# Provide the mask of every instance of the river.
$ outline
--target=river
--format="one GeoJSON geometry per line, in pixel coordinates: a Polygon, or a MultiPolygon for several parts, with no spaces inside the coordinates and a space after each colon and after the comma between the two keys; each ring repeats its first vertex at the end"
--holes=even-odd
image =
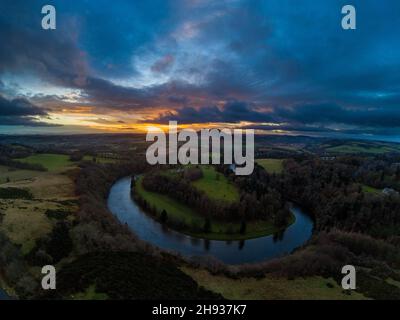
{"type": "Polygon", "coordinates": [[[240,241],[228,241],[210,240],[194,238],[170,229],[164,226],[145,213],[134,201],[131,197],[130,188],[131,177],[126,177],[117,181],[111,188],[108,199],[108,208],[122,223],[126,223],[129,227],[139,238],[163,249],[174,251],[186,256],[211,256],[220,260],[228,264],[239,264],[259,262],[289,254],[296,248],[304,244],[311,237],[313,228],[313,220],[302,209],[294,205],[290,208],[297,220],[283,232],[278,235],[273,235],[252,239],[240,241]]]}
{"type": "Polygon", "coordinates": [[[4,290],[0,288],[0,300],[9,300],[10,298],[4,290]]]}

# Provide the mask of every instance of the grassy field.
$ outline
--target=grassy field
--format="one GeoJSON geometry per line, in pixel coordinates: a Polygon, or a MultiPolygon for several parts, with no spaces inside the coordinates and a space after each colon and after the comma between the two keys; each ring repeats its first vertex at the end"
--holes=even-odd
{"type": "Polygon", "coordinates": [[[52,155],[51,157],[47,157],[43,154],[30,157],[28,161],[35,163],[41,159],[47,159],[46,165],[51,171],[45,172],[22,170],[14,170],[10,171],[7,167],[0,168],[0,188],[15,188],[27,190],[33,195],[33,199],[28,200],[20,199],[0,199],[0,213],[2,213],[0,228],[11,240],[14,243],[21,246],[21,250],[23,254],[29,253],[35,245],[37,240],[44,237],[51,232],[57,220],[49,218],[46,214],[47,210],[75,212],[78,206],[72,202],[62,202],[65,200],[76,200],[73,181],[66,175],[62,174],[63,170],[70,168],[68,159],[63,156],[52,155]]]}
{"type": "Polygon", "coordinates": [[[103,293],[98,293],[96,290],[96,286],[94,285],[92,285],[88,287],[85,292],[78,293],[72,296],[72,299],[75,300],[108,300],[109,298],[107,294],[103,293]]]}
{"type": "MultiPolygon", "coordinates": [[[[150,192],[144,189],[141,183],[142,178],[139,178],[135,185],[135,189],[138,194],[155,208],[159,214],[164,210],[166,210],[169,219],[181,222],[188,227],[181,232],[200,238],[219,240],[237,240],[255,238],[275,233],[280,230],[267,221],[255,221],[247,223],[245,235],[239,232],[241,225],[240,223],[221,222],[216,220],[211,220],[211,231],[207,233],[190,231],[192,230],[204,227],[205,222],[205,218],[191,208],[167,196],[158,193],[150,192]]],[[[295,221],[294,216],[292,216],[291,224],[295,221]]]]}
{"type": "Polygon", "coordinates": [[[256,162],[258,164],[264,168],[268,173],[273,174],[278,174],[282,173],[283,169],[283,159],[257,159],[256,162]]]}
{"type": "Polygon", "coordinates": [[[268,276],[262,279],[248,278],[233,279],[220,275],[211,275],[207,270],[195,269],[185,267],[181,270],[192,277],[198,284],[206,289],[219,293],[226,299],[261,300],[277,300],[281,299],[296,300],[303,300],[307,299],[316,300],[357,300],[366,299],[362,294],[355,292],[345,293],[339,285],[332,279],[326,279],[319,276],[303,278],[297,278],[293,280],[289,280],[285,278],[275,278],[268,276]]]}
{"type": "Polygon", "coordinates": [[[203,173],[203,177],[197,180],[192,183],[196,188],[206,193],[206,194],[210,199],[219,201],[234,202],[239,200],[239,193],[236,187],[231,183],[227,179],[224,175],[215,171],[214,167],[210,166],[201,166],[203,173]]]}
{"type": "Polygon", "coordinates": [[[37,164],[41,165],[47,169],[49,171],[55,171],[66,168],[67,167],[72,165],[72,163],[69,158],[71,158],[67,155],[57,154],[36,154],[26,158],[20,159],[17,161],[33,164],[37,164]]]}
{"type": "Polygon", "coordinates": [[[362,185],[362,190],[364,193],[368,193],[379,194],[381,193],[381,190],[375,188],[367,185],[362,185]]]}
{"type": "Polygon", "coordinates": [[[9,167],[5,166],[0,166],[0,184],[8,182],[14,182],[24,180],[31,179],[37,175],[37,171],[26,170],[22,170],[9,167]]]}
{"type": "Polygon", "coordinates": [[[29,253],[36,243],[36,240],[50,233],[52,229],[52,223],[43,212],[50,207],[54,207],[53,204],[45,202],[41,203],[34,201],[14,200],[16,201],[1,201],[1,210],[4,214],[2,223],[0,225],[0,229],[9,237],[12,242],[21,246],[22,253],[25,254],[29,253]]]}
{"type": "Polygon", "coordinates": [[[400,152],[400,147],[393,146],[391,145],[387,145],[383,143],[369,142],[351,142],[343,144],[337,146],[331,147],[326,148],[326,152],[355,154],[359,153],[370,154],[381,154],[393,152],[400,152]]]}

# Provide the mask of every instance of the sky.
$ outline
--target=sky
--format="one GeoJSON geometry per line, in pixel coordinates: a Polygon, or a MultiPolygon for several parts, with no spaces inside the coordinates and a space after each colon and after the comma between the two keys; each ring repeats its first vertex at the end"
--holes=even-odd
{"type": "Polygon", "coordinates": [[[372,137],[379,136],[400,138],[400,0],[328,0],[324,1],[306,0],[127,0],[45,1],[1,0],[0,8],[0,133],[47,133],[140,132],[153,125],[164,125],[172,120],[184,127],[225,127],[252,128],[261,132],[283,134],[299,133],[313,135],[348,134],[372,137]],[[54,5],[57,15],[57,30],[43,30],[41,8],[46,4],[54,5]],[[350,4],[356,8],[357,30],[342,30],[342,6],[350,4]]]}

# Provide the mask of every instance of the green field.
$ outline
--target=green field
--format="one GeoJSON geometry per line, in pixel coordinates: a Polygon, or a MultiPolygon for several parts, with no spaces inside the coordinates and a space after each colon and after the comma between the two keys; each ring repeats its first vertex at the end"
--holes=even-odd
{"type": "Polygon", "coordinates": [[[78,293],[74,295],[71,296],[73,300],[108,300],[109,298],[107,294],[102,293],[98,293],[96,290],[96,285],[92,285],[88,287],[85,292],[78,293]]]}
{"type": "Polygon", "coordinates": [[[355,154],[359,153],[370,154],[381,154],[393,152],[400,152],[400,148],[395,146],[372,142],[371,143],[357,142],[351,142],[340,145],[326,148],[326,152],[355,154]]]}
{"type": "Polygon", "coordinates": [[[62,169],[73,164],[72,163],[69,159],[71,158],[67,155],[57,154],[36,154],[26,158],[20,159],[18,159],[18,161],[31,164],[37,164],[41,165],[47,169],[49,171],[56,171],[62,169]]]}
{"type": "Polygon", "coordinates": [[[362,191],[366,193],[370,193],[379,194],[381,193],[381,190],[378,189],[367,185],[362,185],[362,191]]]}
{"type": "MultiPolygon", "coordinates": [[[[239,231],[242,224],[236,223],[223,222],[211,219],[211,230],[209,233],[197,232],[191,230],[201,228],[205,225],[205,218],[194,210],[183,204],[167,196],[158,193],[150,192],[144,189],[141,183],[142,177],[136,181],[135,190],[139,196],[144,199],[156,209],[158,215],[165,209],[170,220],[182,222],[187,227],[180,231],[193,236],[200,238],[219,240],[237,240],[255,238],[275,233],[279,231],[273,224],[267,221],[254,221],[247,224],[246,233],[242,235],[239,231]]],[[[291,223],[295,221],[293,215],[291,223]]]]}
{"type": "Polygon", "coordinates": [[[227,179],[224,175],[215,171],[214,167],[210,166],[201,166],[203,173],[203,177],[197,180],[192,183],[196,188],[204,192],[210,199],[220,201],[234,202],[239,200],[239,193],[236,187],[231,183],[227,179]]]}
{"type": "Polygon", "coordinates": [[[341,287],[332,279],[327,279],[318,276],[303,278],[297,278],[293,280],[289,280],[285,278],[276,278],[269,276],[261,279],[249,278],[232,279],[222,275],[211,275],[207,270],[195,269],[186,267],[181,270],[191,276],[198,284],[206,289],[219,293],[226,299],[253,300],[281,300],[279,299],[300,300],[308,299],[315,300],[357,300],[366,299],[366,297],[356,291],[345,293],[341,287]]]}
{"type": "Polygon", "coordinates": [[[258,164],[264,168],[268,173],[273,174],[278,174],[282,173],[283,169],[283,159],[257,159],[256,162],[258,164]]]}

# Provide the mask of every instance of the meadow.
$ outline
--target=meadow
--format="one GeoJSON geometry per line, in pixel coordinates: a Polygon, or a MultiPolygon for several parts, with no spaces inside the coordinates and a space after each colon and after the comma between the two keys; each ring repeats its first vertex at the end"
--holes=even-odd
{"type": "Polygon", "coordinates": [[[64,172],[72,167],[68,156],[53,154],[37,154],[24,159],[18,161],[25,161],[29,163],[40,164],[47,168],[49,172],[37,171],[23,170],[2,166],[0,169],[0,189],[5,190],[21,190],[21,192],[14,192],[15,196],[11,197],[7,195],[7,199],[0,199],[0,211],[2,214],[2,221],[0,225],[0,230],[6,234],[14,244],[21,246],[21,251],[25,256],[35,247],[36,241],[48,235],[52,230],[57,219],[50,218],[46,213],[50,210],[56,212],[67,211],[69,212],[77,209],[74,203],[63,202],[66,200],[75,200],[74,187],[73,182],[64,172]],[[24,194],[29,193],[29,198],[24,194]]]}
{"type": "Polygon", "coordinates": [[[363,192],[368,193],[376,194],[380,194],[381,192],[382,191],[378,189],[370,186],[366,185],[363,184],[361,187],[363,192]]]}
{"type": "Polygon", "coordinates": [[[191,183],[199,190],[203,191],[211,200],[221,201],[234,202],[239,200],[239,193],[236,187],[228,181],[228,180],[223,174],[219,173],[211,166],[201,166],[203,177],[191,183]]]}
{"type": "Polygon", "coordinates": [[[208,290],[221,294],[225,299],[234,300],[278,300],[282,299],[293,300],[361,300],[368,299],[363,295],[355,291],[349,291],[345,292],[332,278],[325,278],[318,276],[290,279],[280,277],[278,278],[267,275],[260,279],[246,277],[237,279],[229,278],[223,275],[212,275],[206,270],[184,267],[180,269],[190,276],[201,286],[208,290]]]}
{"type": "Polygon", "coordinates": [[[18,160],[18,161],[27,163],[32,164],[37,164],[41,165],[49,171],[56,171],[62,169],[73,164],[70,160],[70,156],[61,154],[37,154],[21,159],[18,160]]]}
{"type": "Polygon", "coordinates": [[[392,144],[389,145],[385,143],[373,142],[347,142],[342,144],[334,146],[328,147],[325,150],[328,152],[336,153],[351,154],[372,154],[370,155],[389,153],[400,153],[400,148],[392,144]]]}
{"type": "Polygon", "coordinates": [[[8,182],[13,182],[23,180],[31,179],[37,175],[39,173],[37,172],[38,171],[17,169],[6,166],[4,166],[0,165],[0,184],[8,182]]]}
{"type": "Polygon", "coordinates": [[[282,173],[283,169],[283,159],[257,159],[256,162],[258,164],[264,168],[268,173],[273,174],[278,174],[282,173]]]}

